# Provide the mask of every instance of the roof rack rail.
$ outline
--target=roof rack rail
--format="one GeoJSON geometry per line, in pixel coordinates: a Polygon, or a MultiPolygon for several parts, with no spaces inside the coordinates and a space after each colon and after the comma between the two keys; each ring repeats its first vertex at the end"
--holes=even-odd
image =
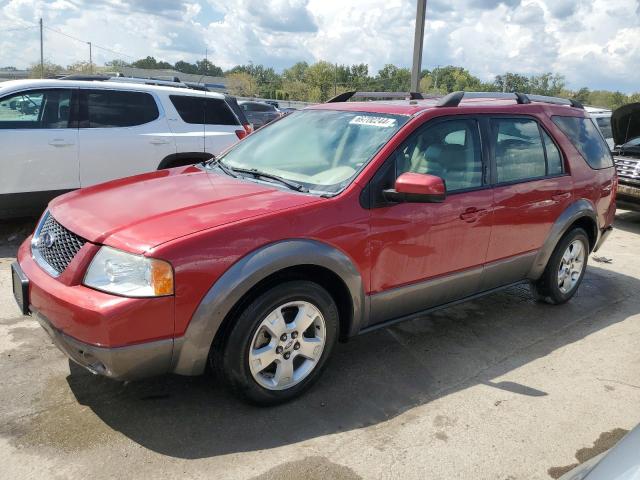
{"type": "Polygon", "coordinates": [[[345,102],[352,98],[375,98],[419,100],[424,99],[423,95],[418,92],[367,92],[349,91],[337,95],[334,97],[326,101],[326,103],[332,103],[345,102]]]}
{"type": "Polygon", "coordinates": [[[107,81],[111,79],[111,76],[104,75],[100,75],[94,74],[96,75],[84,74],[69,74],[71,75],[66,75],[59,78],[61,80],[65,80],[88,81],[107,81]]]}
{"type": "Polygon", "coordinates": [[[442,97],[436,106],[439,107],[457,107],[464,98],[478,98],[501,99],[515,99],[518,104],[529,104],[532,102],[537,102],[570,106],[576,108],[585,109],[577,100],[555,97],[521,93],[517,92],[513,93],[493,92],[472,92],[456,91],[442,97]]]}

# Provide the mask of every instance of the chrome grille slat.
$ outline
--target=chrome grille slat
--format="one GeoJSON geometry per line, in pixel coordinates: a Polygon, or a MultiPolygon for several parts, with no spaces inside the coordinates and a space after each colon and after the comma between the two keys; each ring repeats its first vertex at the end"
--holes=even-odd
{"type": "Polygon", "coordinates": [[[57,222],[52,215],[48,214],[39,228],[32,247],[35,259],[44,269],[51,272],[51,269],[59,275],[65,270],[81,248],[86,242],[86,240],[70,231],[57,222]],[[46,242],[49,239],[53,239],[52,245],[47,246],[46,242]]]}
{"type": "Polygon", "coordinates": [[[615,159],[616,169],[619,176],[635,179],[640,179],[640,159],[629,157],[624,157],[617,156],[615,159]]]}

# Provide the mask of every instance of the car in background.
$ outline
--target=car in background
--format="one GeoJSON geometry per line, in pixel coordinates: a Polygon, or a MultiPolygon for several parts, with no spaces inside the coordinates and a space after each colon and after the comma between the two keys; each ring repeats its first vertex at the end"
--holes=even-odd
{"type": "Polygon", "coordinates": [[[259,101],[247,101],[243,100],[238,102],[249,122],[252,123],[255,129],[259,128],[282,116],[277,108],[267,103],[259,101]]]}
{"type": "Polygon", "coordinates": [[[561,477],[560,480],[636,480],[640,478],[640,425],[634,429],[623,438],[612,448],[608,451],[594,457],[581,464],[561,477]]]}
{"type": "Polygon", "coordinates": [[[612,133],[615,144],[613,153],[618,175],[617,203],[619,207],[631,210],[640,211],[640,103],[633,103],[620,107],[614,111],[611,119],[612,133]]]}
{"type": "Polygon", "coordinates": [[[585,109],[593,119],[595,121],[596,125],[601,132],[611,150],[614,148],[614,143],[611,125],[611,120],[612,112],[611,110],[598,107],[585,106],[585,109]]]}
{"type": "Polygon", "coordinates": [[[126,78],[87,77],[87,79],[17,80],[0,83],[0,143],[2,147],[0,162],[0,218],[5,218],[40,214],[51,198],[68,191],[139,173],[197,163],[218,155],[249,133],[250,125],[241,112],[234,114],[232,102],[222,94],[141,82],[126,78]]]}
{"type": "Polygon", "coordinates": [[[264,102],[277,108],[278,110],[280,107],[279,102],[272,100],[264,100],[264,102]]]}

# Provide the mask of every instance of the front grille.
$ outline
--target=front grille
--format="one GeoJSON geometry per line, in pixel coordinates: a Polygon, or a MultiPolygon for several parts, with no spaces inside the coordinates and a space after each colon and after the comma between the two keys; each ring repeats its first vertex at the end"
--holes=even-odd
{"type": "Polygon", "coordinates": [[[629,157],[616,156],[615,160],[617,172],[619,176],[624,177],[635,179],[640,179],[640,159],[629,157]]]}
{"type": "Polygon", "coordinates": [[[86,242],[86,240],[76,235],[61,225],[48,213],[46,218],[38,230],[33,247],[34,256],[40,265],[51,273],[51,269],[58,274],[62,273],[67,267],[81,248],[86,242]]]}

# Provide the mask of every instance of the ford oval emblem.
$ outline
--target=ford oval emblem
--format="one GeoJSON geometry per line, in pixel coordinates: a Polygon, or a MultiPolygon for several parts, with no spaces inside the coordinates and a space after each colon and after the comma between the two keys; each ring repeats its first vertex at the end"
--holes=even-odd
{"type": "Polygon", "coordinates": [[[42,245],[48,249],[52,247],[55,243],[56,239],[55,235],[48,232],[45,232],[42,237],[41,239],[42,245]]]}

